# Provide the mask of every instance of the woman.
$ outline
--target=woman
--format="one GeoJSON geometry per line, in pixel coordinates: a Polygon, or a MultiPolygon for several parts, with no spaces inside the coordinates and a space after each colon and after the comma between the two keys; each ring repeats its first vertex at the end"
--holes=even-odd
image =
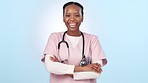
{"type": "Polygon", "coordinates": [[[42,60],[44,63],[46,67],[47,71],[51,72],[50,73],[50,83],[96,83],[96,77],[97,79],[100,75],[102,71],[101,67],[105,65],[107,62],[106,58],[101,47],[99,42],[97,36],[83,32],[80,31],[80,27],[82,21],[83,23],[83,6],[80,4],[76,2],[67,2],[63,7],[63,20],[67,28],[67,31],[63,32],[52,33],[49,38],[46,46],[42,60]]]}

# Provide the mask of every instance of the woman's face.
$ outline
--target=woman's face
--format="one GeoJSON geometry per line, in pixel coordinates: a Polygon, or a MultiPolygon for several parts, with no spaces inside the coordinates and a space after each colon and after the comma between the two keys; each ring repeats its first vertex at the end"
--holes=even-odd
{"type": "Polygon", "coordinates": [[[83,17],[81,13],[81,8],[73,4],[71,5],[70,5],[65,8],[65,12],[64,15],[63,20],[65,24],[66,25],[69,32],[79,32],[79,27],[82,21],[83,21],[83,17]]]}

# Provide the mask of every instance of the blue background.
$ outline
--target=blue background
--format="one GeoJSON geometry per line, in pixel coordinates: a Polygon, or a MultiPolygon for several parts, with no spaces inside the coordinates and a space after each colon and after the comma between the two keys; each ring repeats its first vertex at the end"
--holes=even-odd
{"type": "MultiPolygon", "coordinates": [[[[103,73],[99,79],[97,79],[98,83],[148,83],[148,0],[87,0],[74,0],[81,3],[85,7],[84,12],[85,14],[84,21],[81,26],[81,30],[90,33],[97,35],[99,38],[100,42],[108,60],[108,64],[103,68],[103,73]]],[[[63,31],[67,29],[66,28],[63,22],[62,13],[62,8],[63,4],[70,0],[9,0],[1,0],[0,3],[0,83],[49,83],[49,76],[43,64],[40,60],[42,55],[49,36],[51,32],[63,31]]]]}

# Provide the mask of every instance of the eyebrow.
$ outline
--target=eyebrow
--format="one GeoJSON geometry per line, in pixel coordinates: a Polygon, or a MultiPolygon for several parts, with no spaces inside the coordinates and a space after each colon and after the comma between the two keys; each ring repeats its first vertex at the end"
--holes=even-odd
{"type": "MultiPolygon", "coordinates": [[[[76,14],[80,14],[78,11],[77,13],[73,13],[76,14]]],[[[67,14],[72,14],[70,13],[64,13],[67,14]]]]}

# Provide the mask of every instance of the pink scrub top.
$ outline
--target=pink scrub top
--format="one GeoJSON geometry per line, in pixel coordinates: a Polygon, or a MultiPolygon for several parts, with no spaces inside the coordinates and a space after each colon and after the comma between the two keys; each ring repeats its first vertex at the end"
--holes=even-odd
{"type": "MultiPolygon", "coordinates": [[[[66,35],[65,36],[64,38],[67,43],[68,43],[70,52],[70,56],[68,56],[68,49],[64,43],[61,44],[59,52],[58,51],[58,43],[62,40],[63,34],[65,32],[59,32],[57,33],[52,33],[49,38],[47,44],[45,48],[44,55],[49,54],[49,55],[53,55],[55,56],[60,60],[68,59],[68,62],[65,64],[72,65],[79,65],[82,58],[82,53],[83,39],[81,38],[78,44],[74,47],[73,46],[70,41],[66,35]]],[[[90,34],[84,33],[83,31],[85,43],[84,53],[86,57],[86,58],[91,57],[93,63],[94,62],[102,59],[106,59],[106,58],[100,44],[97,36],[90,34]]],[[[50,74],[50,83],[96,83],[96,79],[80,80],[75,80],[72,78],[65,75],[59,75],[51,73],[50,74]]],[[[43,57],[42,59],[43,61],[45,57],[43,57]]]]}

